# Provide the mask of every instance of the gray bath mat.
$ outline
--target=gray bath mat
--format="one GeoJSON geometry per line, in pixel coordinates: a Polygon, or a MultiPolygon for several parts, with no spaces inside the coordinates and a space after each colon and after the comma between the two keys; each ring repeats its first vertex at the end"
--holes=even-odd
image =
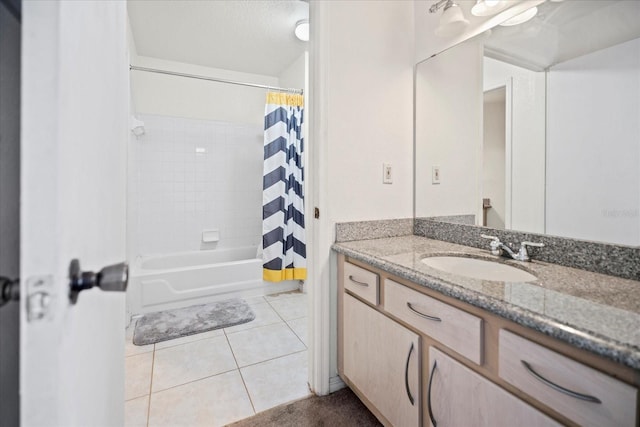
{"type": "Polygon", "coordinates": [[[203,305],[198,305],[189,307],[146,314],[137,321],[133,336],[133,344],[139,346],[146,345],[213,330],[246,323],[255,319],[255,314],[243,299],[236,298],[203,305]]]}

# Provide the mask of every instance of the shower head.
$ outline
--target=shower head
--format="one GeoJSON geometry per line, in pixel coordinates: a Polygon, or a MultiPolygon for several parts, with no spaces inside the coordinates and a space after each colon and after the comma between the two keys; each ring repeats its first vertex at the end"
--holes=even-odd
{"type": "Polygon", "coordinates": [[[131,115],[130,120],[130,126],[131,130],[134,134],[137,137],[141,136],[145,134],[145,131],[144,122],[138,119],[131,115]]]}

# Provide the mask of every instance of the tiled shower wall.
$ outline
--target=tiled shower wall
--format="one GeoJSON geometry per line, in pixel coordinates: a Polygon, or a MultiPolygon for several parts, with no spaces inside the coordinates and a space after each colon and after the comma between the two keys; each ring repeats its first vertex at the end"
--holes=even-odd
{"type": "Polygon", "coordinates": [[[256,245],[261,241],[262,223],[263,134],[261,125],[230,123],[141,114],[137,116],[145,123],[145,134],[140,137],[131,136],[129,155],[128,243],[130,259],[143,255],[256,245]],[[219,229],[220,239],[218,243],[202,243],[202,230],[219,229]]]}

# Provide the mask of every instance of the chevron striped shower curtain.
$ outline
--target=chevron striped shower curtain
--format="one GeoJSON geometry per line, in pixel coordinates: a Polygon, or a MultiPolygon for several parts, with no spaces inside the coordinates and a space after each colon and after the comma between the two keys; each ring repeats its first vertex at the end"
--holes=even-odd
{"type": "Polygon", "coordinates": [[[263,196],[263,280],[277,282],[284,280],[306,280],[306,241],[305,236],[303,184],[304,180],[303,157],[303,139],[301,131],[303,120],[303,96],[269,92],[267,96],[265,111],[263,196]]]}

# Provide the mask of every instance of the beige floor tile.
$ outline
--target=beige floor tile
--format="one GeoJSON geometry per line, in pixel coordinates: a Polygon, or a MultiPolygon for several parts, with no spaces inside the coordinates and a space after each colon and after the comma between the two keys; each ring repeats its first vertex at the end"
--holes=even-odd
{"type": "Polygon", "coordinates": [[[264,326],[238,332],[228,334],[227,336],[239,367],[246,366],[307,349],[304,345],[285,323],[279,323],[277,324],[264,326]]]}
{"type": "Polygon", "coordinates": [[[200,340],[210,338],[216,337],[224,335],[223,329],[217,329],[201,333],[195,334],[157,343],[155,345],[156,350],[170,347],[200,340]]]}
{"type": "Polygon", "coordinates": [[[149,394],[150,389],[153,358],[153,352],[130,356],[125,358],[125,400],[129,400],[135,398],[144,396],[149,394]]]}
{"type": "Polygon", "coordinates": [[[285,292],[271,295],[267,295],[264,297],[267,302],[277,301],[290,298],[294,298],[303,296],[307,295],[299,291],[291,291],[289,292],[285,292]]]}
{"type": "Polygon", "coordinates": [[[307,323],[307,317],[297,319],[289,320],[286,322],[291,328],[301,341],[308,347],[308,342],[307,338],[308,334],[307,323]]]}
{"type": "Polygon", "coordinates": [[[131,400],[125,402],[125,427],[146,427],[147,425],[148,408],[149,402],[149,395],[131,400]]]}
{"type": "Polygon", "coordinates": [[[154,392],[232,370],[237,368],[234,358],[225,336],[219,336],[158,350],[155,353],[152,391],[154,392]]]}
{"type": "Polygon", "coordinates": [[[307,316],[308,309],[307,304],[307,295],[299,293],[297,295],[288,297],[286,298],[270,300],[269,303],[274,309],[285,321],[298,318],[305,317],[307,316]]]}
{"type": "Polygon", "coordinates": [[[149,426],[183,426],[196,427],[203,426],[210,427],[221,426],[251,416],[254,412],[239,372],[235,370],[230,372],[207,378],[164,391],[152,394],[151,399],[149,426]]]}
{"type": "Polygon", "coordinates": [[[130,356],[150,352],[151,352],[155,349],[153,344],[141,346],[137,346],[132,343],[133,334],[136,320],[132,320],[130,327],[126,329],[126,333],[125,335],[126,339],[125,344],[125,356],[130,356]]]}
{"type": "Polygon", "coordinates": [[[256,412],[260,412],[285,403],[305,397],[311,394],[307,384],[308,379],[307,368],[307,352],[303,351],[276,359],[242,368],[241,372],[256,412]]]}
{"type": "Polygon", "coordinates": [[[256,316],[254,320],[243,324],[227,328],[225,328],[225,333],[232,333],[253,328],[282,322],[282,320],[269,304],[265,302],[264,303],[252,305],[251,308],[256,316]]]}
{"type": "Polygon", "coordinates": [[[247,304],[251,306],[257,304],[261,304],[266,302],[265,297],[263,296],[254,296],[252,297],[242,297],[240,298],[244,299],[247,304]]]}

